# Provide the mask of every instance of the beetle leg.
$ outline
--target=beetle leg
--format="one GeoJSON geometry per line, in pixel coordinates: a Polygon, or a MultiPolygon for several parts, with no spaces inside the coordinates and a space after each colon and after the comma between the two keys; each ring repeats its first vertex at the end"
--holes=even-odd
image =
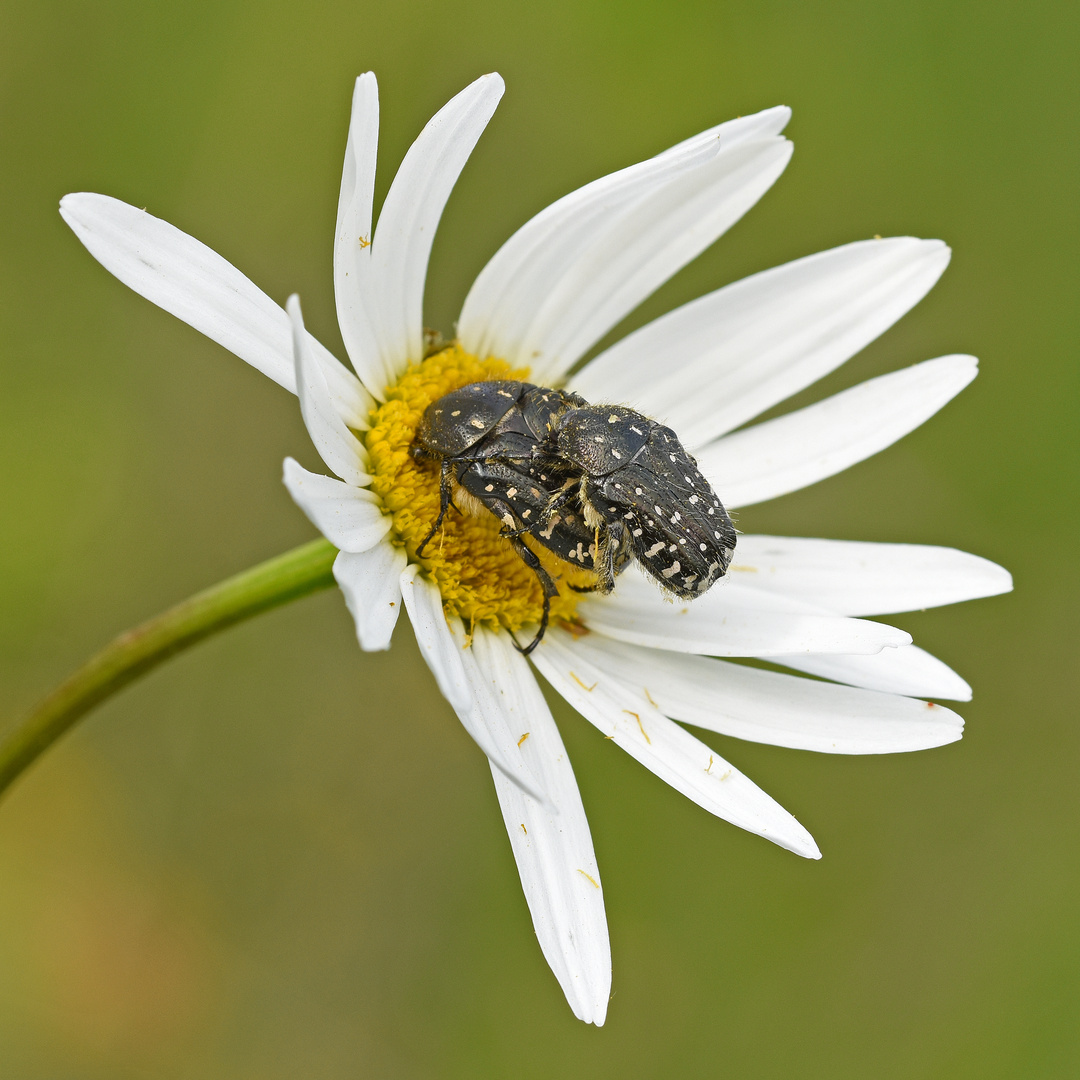
{"type": "Polygon", "coordinates": [[[558,588],[533,551],[517,536],[508,538],[516,553],[536,575],[540,583],[543,595],[542,615],[539,628],[533,640],[523,648],[511,634],[515,647],[524,655],[528,655],[539,643],[544,635],[549,622],[551,598],[558,595],[558,588]]]}
{"type": "Polygon", "coordinates": [[[537,526],[527,526],[520,528],[511,529],[504,525],[500,530],[499,535],[506,539],[513,539],[528,534],[532,534],[537,526]]]}
{"type": "Polygon", "coordinates": [[[451,475],[453,464],[450,459],[444,458],[441,464],[440,491],[440,512],[434,524],[416,550],[416,556],[421,557],[425,547],[439,529],[452,502],[451,497],[452,492],[451,475]]]}
{"type": "Polygon", "coordinates": [[[626,531],[621,522],[608,524],[607,530],[597,530],[597,549],[594,558],[594,571],[597,576],[597,582],[588,590],[607,594],[613,591],[617,574],[623,569],[627,560],[621,553],[626,531]]]}
{"type": "Polygon", "coordinates": [[[504,526],[499,535],[509,539],[527,534],[534,535],[545,526],[550,525],[556,511],[560,508],[576,494],[574,487],[575,481],[569,480],[555,495],[550,498],[543,508],[537,522],[520,528],[514,529],[504,526]]]}
{"type": "Polygon", "coordinates": [[[577,482],[573,477],[564,483],[563,487],[550,498],[544,510],[544,518],[546,522],[553,513],[561,507],[571,498],[576,494],[577,482]]]}
{"type": "Polygon", "coordinates": [[[524,535],[531,535],[536,536],[537,532],[550,523],[550,516],[546,509],[540,514],[538,522],[518,528],[511,528],[505,525],[500,530],[500,536],[507,539],[512,539],[524,535]]]}

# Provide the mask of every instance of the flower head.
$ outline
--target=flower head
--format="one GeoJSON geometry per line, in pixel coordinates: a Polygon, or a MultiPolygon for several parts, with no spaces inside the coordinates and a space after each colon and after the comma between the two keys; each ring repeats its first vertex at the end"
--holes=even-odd
{"type": "MultiPolygon", "coordinates": [[[[370,72],[357,80],[338,213],[333,267],[338,317],[352,372],[305,331],[296,297],[286,312],[221,257],[161,220],[103,195],[68,195],[60,211],[93,255],[120,279],[297,394],[310,436],[333,477],[314,474],[287,458],[284,483],[310,519],[340,551],[334,569],[364,649],[387,649],[403,602],[437,685],[488,759],[541,948],[578,1018],[601,1025],[606,1014],[611,968],[600,875],[573,771],[535,677],[510,634],[536,626],[542,589],[491,513],[448,513],[436,538],[420,551],[440,508],[439,469],[410,452],[424,410],[448,392],[477,381],[512,379],[569,389],[592,401],[626,404],[673,427],[728,507],[746,506],[804,487],[880,451],[930,417],[975,377],[974,358],[947,355],[874,379],[777,419],[741,426],[833,370],[894,323],[932,287],[950,259],[943,243],[903,237],[852,243],[752,276],[672,311],[579,366],[591,347],[665,280],[711,244],[773,184],[790,157],[785,107],[730,121],[563,197],[520,228],[492,258],[468,293],[453,343],[426,343],[422,319],[423,287],[432,240],[447,197],[504,90],[498,75],[483,76],[450,101],[427,125],[401,163],[374,229],[373,200],[378,122],[377,87],[370,72]]],[[[813,838],[789,813],[677,721],[740,738],[831,753],[882,753],[929,748],[959,739],[963,724],[955,712],[920,697],[967,700],[967,683],[897,629],[861,617],[924,608],[1007,591],[1009,574],[983,559],[946,548],[744,535],[726,579],[694,602],[669,603],[641,573],[627,568],[610,596],[575,592],[591,575],[536,545],[534,551],[558,587],[551,626],[530,659],[553,688],[606,736],[704,809],[808,858],[820,857],[813,838]],[[832,681],[818,681],[729,662],[751,656],[832,681]]]]}

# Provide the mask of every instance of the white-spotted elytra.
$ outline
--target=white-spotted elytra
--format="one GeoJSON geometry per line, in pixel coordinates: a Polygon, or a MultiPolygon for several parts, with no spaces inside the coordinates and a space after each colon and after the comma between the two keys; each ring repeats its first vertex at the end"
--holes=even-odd
{"type": "Polygon", "coordinates": [[[727,572],[736,542],[735,529],[719,498],[671,429],[625,406],[592,406],[578,395],[514,380],[470,383],[433,402],[424,413],[413,448],[414,456],[440,461],[440,512],[418,553],[436,533],[456,496],[466,511],[480,505],[503,522],[502,534],[537,576],[543,591],[544,609],[539,631],[524,651],[533,649],[546,629],[551,598],[558,595],[558,586],[523,538],[528,535],[568,563],[594,571],[593,592],[610,593],[618,575],[632,558],[665,589],[686,600],[700,596],[727,572]]]}

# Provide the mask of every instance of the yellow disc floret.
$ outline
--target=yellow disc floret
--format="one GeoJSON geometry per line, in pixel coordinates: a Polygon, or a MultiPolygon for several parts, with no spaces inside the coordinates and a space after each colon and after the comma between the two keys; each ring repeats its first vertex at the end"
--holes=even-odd
{"type": "MultiPolygon", "coordinates": [[[[419,559],[415,552],[438,517],[440,505],[440,475],[438,462],[416,460],[410,452],[421,418],[428,405],[453,390],[475,382],[493,380],[526,380],[529,372],[492,358],[482,360],[464,351],[455,343],[410,367],[398,383],[386,390],[386,402],[373,411],[370,428],[363,436],[371,459],[372,487],[393,519],[392,541],[404,548],[411,561],[421,564],[439,588],[447,614],[460,616],[467,624],[486,623],[514,631],[540,622],[543,595],[537,578],[500,534],[501,522],[486,511],[475,516],[451,510],[419,559]]],[[[551,600],[552,620],[572,620],[578,595],[569,585],[588,586],[594,581],[592,573],[563,561],[529,537],[525,539],[559,587],[560,595],[551,600]]]]}

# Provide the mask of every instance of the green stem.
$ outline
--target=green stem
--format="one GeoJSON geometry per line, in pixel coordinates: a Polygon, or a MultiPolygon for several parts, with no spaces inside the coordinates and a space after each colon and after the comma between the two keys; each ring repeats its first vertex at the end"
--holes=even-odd
{"type": "Polygon", "coordinates": [[[118,636],[49,694],[0,742],[0,794],[41,754],[94,707],[170,657],[212,635],[257,614],[334,585],[332,566],[338,551],[326,540],[320,539],[294,549],[229,578],[185,600],[165,612],[118,636]]]}

